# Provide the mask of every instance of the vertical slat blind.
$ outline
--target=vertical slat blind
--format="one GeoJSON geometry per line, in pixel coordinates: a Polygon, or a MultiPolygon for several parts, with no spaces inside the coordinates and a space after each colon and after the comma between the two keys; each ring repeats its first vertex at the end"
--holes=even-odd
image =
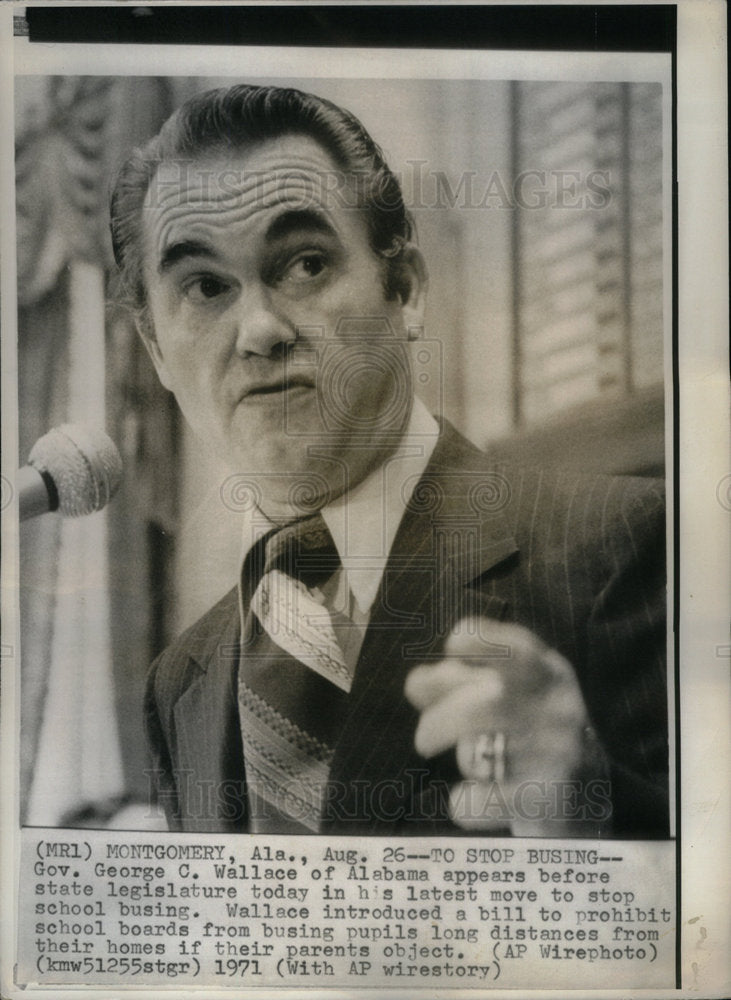
{"type": "Polygon", "coordinates": [[[517,210],[515,334],[520,367],[514,381],[516,423],[532,427],[547,417],[593,399],[630,395],[636,387],[662,381],[662,192],[661,89],[658,84],[592,83],[515,83],[516,185],[522,196],[517,210]]]}

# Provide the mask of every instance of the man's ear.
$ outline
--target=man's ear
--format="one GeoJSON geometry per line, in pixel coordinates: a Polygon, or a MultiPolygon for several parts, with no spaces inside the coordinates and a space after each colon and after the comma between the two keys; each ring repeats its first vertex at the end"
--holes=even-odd
{"type": "Polygon", "coordinates": [[[428,287],[428,270],[422,253],[415,244],[409,243],[403,249],[399,260],[396,284],[396,291],[401,303],[405,329],[423,327],[428,287]]]}
{"type": "Polygon", "coordinates": [[[160,381],[165,388],[172,391],[170,376],[158,342],[156,337],[153,323],[149,309],[146,305],[136,318],[137,330],[152,360],[160,381]]]}

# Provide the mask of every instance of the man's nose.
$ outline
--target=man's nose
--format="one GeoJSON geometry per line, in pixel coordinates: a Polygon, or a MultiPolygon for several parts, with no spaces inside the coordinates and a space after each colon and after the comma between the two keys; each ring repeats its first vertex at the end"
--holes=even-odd
{"type": "Polygon", "coordinates": [[[277,345],[294,342],[296,338],[296,329],[273,305],[269,291],[264,285],[248,289],[239,297],[236,338],[236,350],[242,356],[253,354],[268,357],[277,345]]]}

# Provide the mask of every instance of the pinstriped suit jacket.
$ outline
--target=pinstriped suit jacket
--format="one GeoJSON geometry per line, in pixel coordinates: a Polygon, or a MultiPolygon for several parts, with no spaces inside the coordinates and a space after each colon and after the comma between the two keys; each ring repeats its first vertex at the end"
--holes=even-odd
{"type": "MultiPolygon", "coordinates": [[[[397,533],[358,661],[347,713],[330,772],[330,804],[322,832],[390,834],[458,833],[446,818],[445,790],[456,777],[452,753],[427,763],[412,747],[417,715],[402,695],[405,676],[414,665],[438,656],[447,631],[463,615],[481,615],[521,623],[566,657],[574,666],[605,759],[611,784],[612,835],[628,837],[666,836],[668,829],[664,498],[657,481],[490,466],[482,453],[446,425],[397,533]]],[[[222,832],[246,830],[245,776],[236,695],[240,631],[235,588],[158,658],[151,668],[146,699],[146,722],[159,795],[173,829],[222,832]]]]}

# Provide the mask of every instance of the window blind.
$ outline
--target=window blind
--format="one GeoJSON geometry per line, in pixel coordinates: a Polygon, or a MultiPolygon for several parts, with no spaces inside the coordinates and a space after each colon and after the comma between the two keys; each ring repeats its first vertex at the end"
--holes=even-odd
{"type": "Polygon", "coordinates": [[[515,189],[514,259],[515,417],[518,424],[531,427],[548,416],[594,399],[628,396],[641,386],[662,382],[662,121],[661,88],[658,84],[521,82],[513,85],[515,189]]]}

